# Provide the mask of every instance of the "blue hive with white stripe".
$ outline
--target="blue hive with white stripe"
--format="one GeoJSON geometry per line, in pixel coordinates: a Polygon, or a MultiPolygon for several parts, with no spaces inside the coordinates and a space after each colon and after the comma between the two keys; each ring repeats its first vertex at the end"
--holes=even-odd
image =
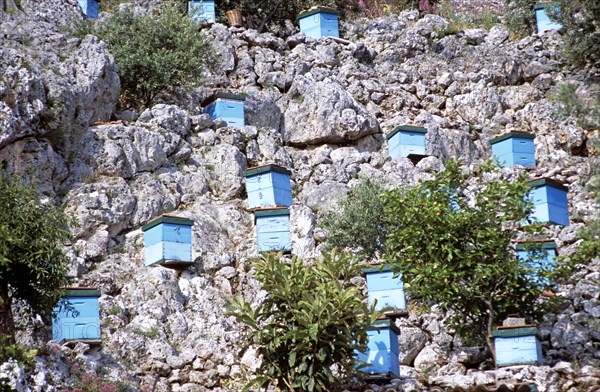
{"type": "Polygon", "coordinates": [[[339,32],[338,11],[332,8],[326,7],[315,7],[315,8],[298,15],[297,20],[300,27],[300,31],[310,37],[318,39],[324,37],[334,37],[339,38],[339,32]]]}
{"type": "Polygon", "coordinates": [[[191,229],[194,222],[190,219],[174,216],[166,215],[162,215],[157,218],[149,222],[142,227],[144,234],[145,260],[145,265],[166,264],[177,265],[192,264],[192,234],[191,229]]]}
{"type": "Polygon", "coordinates": [[[53,310],[52,331],[52,339],[58,342],[76,340],[91,341],[96,341],[101,339],[99,304],[100,291],[94,288],[82,287],[74,287],[66,290],[64,298],[57,304],[53,310]]]}

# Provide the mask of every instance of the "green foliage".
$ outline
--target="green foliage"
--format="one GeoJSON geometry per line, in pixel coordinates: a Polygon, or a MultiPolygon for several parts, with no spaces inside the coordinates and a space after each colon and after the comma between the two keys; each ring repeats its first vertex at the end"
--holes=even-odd
{"type": "Polygon", "coordinates": [[[24,301],[33,313],[39,314],[48,319],[54,306],[63,294],[61,287],[68,284],[69,280],[66,276],[70,261],[62,248],[70,238],[69,219],[62,210],[49,201],[42,201],[33,183],[23,186],[23,180],[16,176],[8,176],[0,171],[0,214],[3,218],[0,222],[0,336],[12,334],[12,319],[11,312],[2,312],[3,307],[9,310],[13,298],[24,301]]]}
{"type": "Polygon", "coordinates": [[[17,361],[20,367],[24,367],[27,369],[31,369],[35,368],[35,362],[34,357],[38,354],[38,350],[34,349],[30,349],[24,348],[15,343],[10,343],[12,336],[0,336],[0,363],[4,363],[10,359],[13,359],[17,361]]]}
{"type": "Polygon", "coordinates": [[[351,375],[356,369],[355,349],[365,351],[367,340],[366,330],[378,316],[373,308],[367,305],[358,287],[349,281],[360,273],[360,267],[350,256],[334,251],[325,254],[312,265],[307,265],[297,257],[287,260],[277,255],[269,254],[264,258],[256,261],[254,278],[258,280],[267,294],[266,298],[254,308],[240,296],[230,301],[234,309],[230,314],[246,326],[247,341],[256,347],[262,361],[256,377],[246,386],[246,390],[253,386],[260,387],[274,386],[285,391],[334,391],[339,389],[339,381],[342,377],[351,375]],[[332,367],[337,368],[337,375],[333,373],[332,367]]]}
{"type": "Polygon", "coordinates": [[[121,100],[123,105],[139,108],[152,106],[159,95],[178,87],[188,88],[199,86],[203,78],[203,72],[208,69],[215,69],[218,63],[217,57],[211,44],[193,21],[181,12],[179,3],[167,3],[158,15],[136,15],[129,9],[116,12],[102,24],[95,27],[89,23],[75,26],[72,32],[78,37],[90,32],[106,42],[110,51],[114,56],[118,66],[122,90],[121,100]]]}
{"type": "Polygon", "coordinates": [[[577,124],[583,128],[588,130],[600,128],[600,96],[596,97],[594,102],[584,102],[577,94],[578,85],[573,83],[559,84],[557,93],[553,98],[562,104],[560,114],[565,117],[570,116],[574,117],[577,121],[577,124]]]}
{"type": "Polygon", "coordinates": [[[384,204],[380,197],[384,190],[382,182],[378,180],[362,179],[359,185],[346,196],[339,201],[339,207],[326,214],[320,224],[327,232],[327,249],[338,248],[350,251],[367,259],[378,258],[382,253],[387,233],[384,223],[385,219],[384,204]]]}
{"type": "MultiPolygon", "coordinates": [[[[464,339],[481,341],[482,336],[489,335],[496,324],[510,314],[516,314],[535,319],[545,312],[552,301],[538,299],[545,290],[552,289],[560,268],[553,272],[538,267],[535,263],[520,261],[511,249],[511,244],[515,241],[519,224],[530,216],[532,205],[528,197],[529,188],[526,173],[511,182],[501,178],[496,165],[488,161],[470,173],[463,172],[456,161],[448,161],[445,169],[432,180],[422,182],[414,187],[387,192],[384,196],[387,216],[394,218],[389,221],[385,259],[394,270],[403,274],[406,290],[413,298],[440,304],[443,311],[451,311],[449,323],[464,339]]],[[[536,225],[530,225],[525,229],[533,234],[540,228],[536,225]]],[[[493,353],[491,340],[488,344],[493,353]]]]}
{"type": "Polygon", "coordinates": [[[563,48],[566,55],[570,62],[576,66],[595,65],[600,65],[600,2],[593,0],[558,0],[559,10],[552,10],[548,13],[550,17],[563,25],[564,29],[563,39],[564,43],[563,48]]]}
{"type": "Polygon", "coordinates": [[[522,38],[529,35],[535,31],[535,12],[534,7],[538,0],[504,0],[505,9],[504,22],[507,28],[515,38],[522,38]]]}
{"type": "MultiPolygon", "coordinates": [[[[578,231],[578,237],[582,240],[579,245],[575,254],[569,256],[569,260],[575,264],[587,265],[592,259],[600,256],[600,164],[600,160],[597,155],[592,162],[593,172],[591,177],[586,186],[586,190],[592,192],[595,198],[596,214],[594,218],[583,228],[578,231]]],[[[600,151],[600,139],[595,139],[591,142],[597,151],[600,151]]]]}
{"type": "MultiPolygon", "coordinates": [[[[590,1],[582,0],[557,0],[558,5],[556,9],[548,8],[548,16],[563,25],[563,49],[569,61],[576,66],[595,65],[600,65],[600,7],[600,2],[594,0],[590,1]]],[[[535,31],[535,14],[534,7],[538,0],[505,0],[505,24],[514,36],[521,38],[530,34],[535,31]]]]}

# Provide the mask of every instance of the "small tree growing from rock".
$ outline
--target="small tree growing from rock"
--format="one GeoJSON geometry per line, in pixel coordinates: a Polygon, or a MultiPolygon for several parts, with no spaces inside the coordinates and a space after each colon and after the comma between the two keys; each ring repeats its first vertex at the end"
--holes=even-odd
{"type": "Polygon", "coordinates": [[[62,210],[50,202],[43,202],[33,184],[23,185],[21,178],[9,176],[0,171],[0,213],[2,217],[0,224],[0,342],[10,343],[14,334],[14,325],[11,308],[13,301],[18,298],[34,314],[40,314],[48,320],[54,306],[63,294],[61,287],[69,283],[67,276],[70,261],[62,248],[70,238],[69,220],[62,210]]]}
{"type": "Polygon", "coordinates": [[[377,179],[362,179],[359,185],[350,191],[348,195],[338,201],[339,207],[328,212],[323,218],[319,225],[327,231],[327,240],[326,245],[328,249],[335,247],[349,251],[368,259],[377,259],[382,255],[387,235],[387,229],[384,223],[385,219],[384,204],[380,196],[384,191],[383,184],[377,179]]]}
{"type": "MultiPolygon", "coordinates": [[[[526,173],[520,174],[513,182],[502,178],[495,164],[487,162],[470,173],[463,172],[456,161],[448,161],[446,167],[432,180],[422,182],[411,188],[394,190],[383,195],[389,220],[385,259],[395,271],[402,273],[406,289],[413,299],[439,304],[442,310],[450,312],[449,325],[469,341],[480,341],[484,335],[490,351],[494,353],[491,332],[499,322],[511,314],[517,314],[535,320],[548,310],[554,300],[541,296],[545,291],[553,289],[561,268],[550,270],[532,260],[519,260],[511,249],[517,237],[519,226],[530,217],[532,210],[526,173]]],[[[532,234],[539,230],[539,226],[535,224],[524,227],[532,234]]]]}
{"type": "Polygon", "coordinates": [[[76,36],[88,34],[96,35],[108,45],[109,50],[114,56],[118,66],[122,90],[121,105],[137,108],[148,107],[155,103],[158,96],[178,87],[188,88],[200,85],[207,70],[215,70],[218,64],[218,58],[211,44],[192,19],[180,11],[179,3],[168,2],[157,15],[137,15],[129,8],[115,12],[105,22],[94,27],[90,23],[78,26],[73,31],[76,36]]]}
{"type": "Polygon", "coordinates": [[[259,281],[267,294],[263,301],[253,308],[251,303],[239,296],[231,302],[234,308],[230,314],[247,327],[246,334],[249,344],[254,345],[262,360],[255,377],[245,388],[274,386],[284,391],[339,391],[339,380],[356,372],[356,350],[365,351],[367,340],[367,329],[375,320],[377,315],[373,308],[368,306],[359,288],[349,281],[360,273],[360,266],[349,255],[334,251],[325,254],[311,265],[295,257],[290,260],[271,253],[254,263],[254,278],[259,281]]]}

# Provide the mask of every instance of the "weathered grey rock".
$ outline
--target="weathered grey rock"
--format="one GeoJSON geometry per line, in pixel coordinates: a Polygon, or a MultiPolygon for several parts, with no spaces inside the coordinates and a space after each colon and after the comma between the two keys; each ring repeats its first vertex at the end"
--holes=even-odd
{"type": "Polygon", "coordinates": [[[294,145],[333,143],[357,139],[378,132],[377,120],[361,105],[352,98],[338,83],[331,81],[315,82],[307,86],[300,99],[291,101],[284,115],[285,124],[282,133],[283,141],[294,145]]]}
{"type": "Polygon", "coordinates": [[[425,346],[428,340],[427,336],[420,328],[412,326],[399,326],[400,334],[398,338],[399,350],[399,360],[401,365],[411,366],[416,357],[425,346]]]}

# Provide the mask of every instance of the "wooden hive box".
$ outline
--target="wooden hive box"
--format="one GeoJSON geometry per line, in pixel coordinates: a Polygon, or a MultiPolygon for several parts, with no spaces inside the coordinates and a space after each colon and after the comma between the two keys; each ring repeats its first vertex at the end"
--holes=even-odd
{"type": "MultiPolygon", "coordinates": [[[[526,242],[517,242],[516,249],[517,256],[522,262],[531,263],[535,266],[539,266],[548,270],[553,270],[556,265],[556,258],[558,254],[556,248],[556,243],[551,240],[547,240],[543,241],[539,241],[534,245],[536,249],[531,249],[526,242]]],[[[538,283],[548,284],[550,282],[542,281],[538,283]]]]}
{"type": "Polygon", "coordinates": [[[213,120],[221,120],[227,122],[227,127],[244,127],[245,123],[244,102],[245,98],[241,95],[224,93],[217,93],[203,102],[205,112],[209,114],[213,120]]]}
{"type": "Polygon", "coordinates": [[[536,167],[535,156],[534,135],[530,133],[518,131],[512,131],[495,137],[490,140],[492,151],[492,155],[499,160],[501,166],[508,167],[519,165],[527,167],[536,167]]]}
{"type": "Polygon", "coordinates": [[[270,251],[291,252],[290,213],[289,208],[269,208],[271,209],[254,210],[256,230],[257,249],[259,252],[270,251]]]}
{"type": "Polygon", "coordinates": [[[396,376],[400,376],[399,365],[399,355],[398,336],[400,332],[394,323],[388,319],[377,320],[367,331],[368,337],[367,351],[364,353],[357,352],[358,358],[369,365],[361,370],[366,372],[378,374],[392,374],[396,376]]]}
{"type": "Polygon", "coordinates": [[[200,23],[215,23],[216,21],[215,3],[214,0],[188,0],[188,14],[195,22],[200,23]]]}
{"type": "Polygon", "coordinates": [[[425,139],[427,131],[426,128],[409,125],[403,125],[395,128],[391,133],[386,136],[388,147],[389,156],[393,159],[399,157],[407,157],[410,155],[425,155],[426,148],[425,139]]]}
{"type": "Polygon", "coordinates": [[[539,3],[534,6],[535,12],[537,32],[540,33],[551,30],[560,30],[564,27],[561,24],[550,19],[548,15],[548,10],[553,9],[559,9],[559,2],[545,2],[543,3],[539,3]]]}
{"type": "Polygon", "coordinates": [[[533,188],[530,193],[530,197],[534,205],[533,218],[539,222],[543,222],[565,226],[569,225],[568,203],[567,196],[568,188],[560,182],[547,178],[542,178],[529,181],[528,185],[533,188]]]}
{"type": "Polygon", "coordinates": [[[65,298],[58,303],[53,310],[52,331],[53,340],[58,342],[75,340],[92,341],[98,341],[101,339],[99,306],[98,299],[101,295],[100,291],[95,288],[83,287],[66,288],[65,298]]]}
{"type": "Polygon", "coordinates": [[[318,39],[324,37],[332,37],[339,38],[339,32],[338,11],[332,8],[326,7],[314,7],[314,8],[299,14],[297,18],[300,27],[300,31],[310,37],[318,39]]]}
{"type": "Polygon", "coordinates": [[[98,18],[99,10],[99,0],[77,0],[79,5],[86,17],[92,19],[96,19],[98,18]]]}
{"type": "Polygon", "coordinates": [[[182,265],[188,265],[192,263],[192,237],[191,228],[194,222],[190,219],[174,216],[166,215],[162,215],[146,223],[142,228],[144,235],[145,259],[145,265],[149,266],[157,264],[182,265]]]}
{"type": "Polygon", "coordinates": [[[402,313],[406,311],[406,305],[403,282],[400,276],[395,277],[389,266],[374,266],[362,270],[365,272],[366,278],[369,302],[371,303],[377,299],[376,310],[380,311],[385,309],[393,313],[402,313]]]}
{"type": "Polygon", "coordinates": [[[518,326],[516,327],[500,327],[492,332],[496,353],[496,366],[500,367],[504,366],[521,365],[542,364],[542,352],[539,338],[537,328],[528,326],[518,326]]]}
{"type": "Polygon", "coordinates": [[[292,194],[290,180],[291,172],[285,168],[275,165],[266,165],[247,169],[245,174],[249,208],[256,208],[275,207],[282,206],[287,207],[292,205],[292,194]]]}

